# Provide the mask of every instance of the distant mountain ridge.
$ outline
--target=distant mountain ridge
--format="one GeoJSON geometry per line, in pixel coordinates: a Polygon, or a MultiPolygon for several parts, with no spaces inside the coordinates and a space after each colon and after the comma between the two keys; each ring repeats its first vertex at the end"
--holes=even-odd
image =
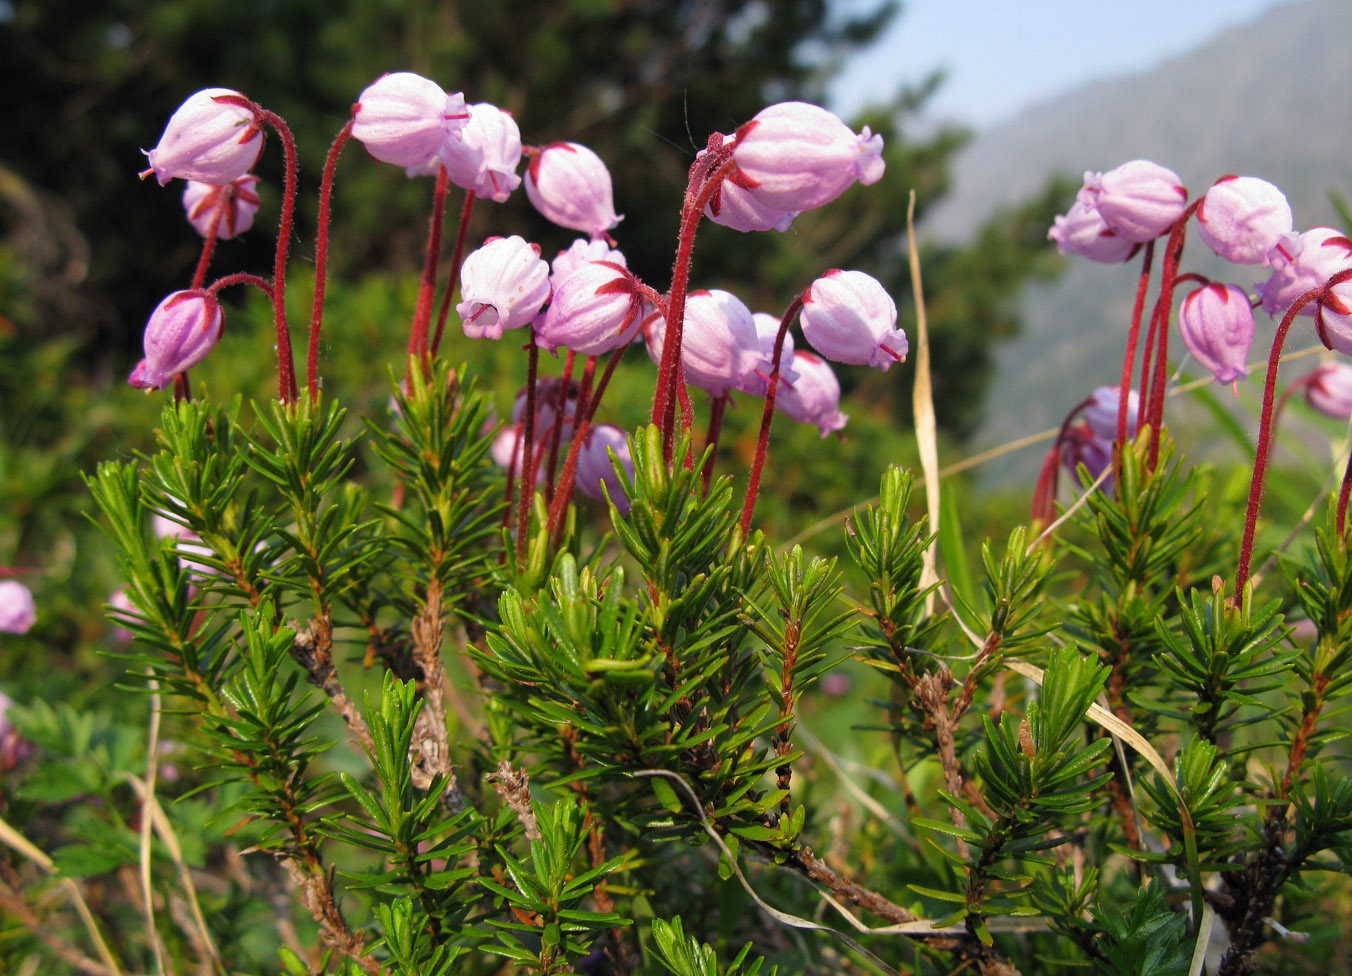
{"type": "MultiPolygon", "coordinates": [[[[1097,83],[1024,112],[1014,120],[979,133],[954,163],[952,193],[928,215],[924,230],[934,240],[965,241],[994,209],[1034,195],[1054,173],[1078,179],[1085,170],[1105,170],[1133,158],[1150,158],[1175,170],[1195,196],[1224,173],[1260,176],[1279,185],[1290,199],[1298,230],[1337,221],[1329,190],[1352,196],[1352,12],[1345,0],[1311,0],[1277,8],[1246,26],[1226,30],[1204,46],[1144,73],[1097,83]]],[[[995,444],[1054,424],[1095,385],[1116,381],[1134,289],[1135,269],[1076,260],[1054,285],[1031,288],[1024,305],[1024,333],[999,350],[999,371],[988,395],[979,445],[995,444]]],[[[1212,256],[1193,234],[1190,238],[1183,267],[1222,276],[1247,288],[1266,277],[1267,269],[1230,267],[1212,256]]],[[[1036,468],[1036,458],[1013,466],[1015,476],[1036,468]]],[[[1096,30],[1111,30],[1111,16],[1099,15],[1096,30]]],[[[1272,334],[1260,312],[1259,341],[1272,334]]]]}

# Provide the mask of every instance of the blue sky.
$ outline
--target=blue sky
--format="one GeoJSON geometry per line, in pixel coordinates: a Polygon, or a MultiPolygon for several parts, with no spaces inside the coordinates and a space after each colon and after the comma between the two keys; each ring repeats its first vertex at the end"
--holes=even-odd
{"type": "MultiPolygon", "coordinates": [[[[884,101],[901,83],[918,81],[935,68],[948,68],[947,78],[927,106],[927,117],[980,127],[1012,119],[1019,111],[1098,79],[1134,73],[1200,45],[1225,28],[1251,21],[1265,11],[1293,0],[903,0],[903,9],[873,48],[855,57],[831,87],[832,107],[847,116],[869,101],[884,101]]],[[[837,0],[842,10],[870,8],[873,0],[837,0]]]]}

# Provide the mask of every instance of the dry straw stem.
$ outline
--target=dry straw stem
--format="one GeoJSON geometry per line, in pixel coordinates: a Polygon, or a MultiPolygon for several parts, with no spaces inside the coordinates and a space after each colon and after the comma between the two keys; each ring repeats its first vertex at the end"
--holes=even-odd
{"type": "Polygon", "coordinates": [[[150,693],[150,722],[147,739],[146,754],[146,770],[141,799],[142,803],[138,857],[144,904],[144,914],[147,937],[154,953],[157,972],[163,976],[166,970],[166,949],[156,927],[151,880],[151,849],[152,821],[149,810],[153,803],[158,761],[159,736],[161,716],[161,702],[158,683],[153,677],[153,670],[148,669],[150,693]]]}
{"type": "Polygon", "coordinates": [[[190,908],[198,942],[203,946],[215,971],[225,973],[225,968],[204,919],[190,871],[183,857],[182,850],[171,824],[154,794],[142,780],[128,774],[124,777],[142,800],[143,808],[149,815],[144,817],[153,827],[178,870],[181,884],[190,908]]]}
{"type": "MultiPolygon", "coordinates": [[[[914,217],[916,194],[913,188],[909,195],[907,215],[907,240],[910,272],[916,315],[916,332],[915,379],[913,390],[913,409],[916,438],[926,492],[926,501],[930,531],[937,534],[940,524],[940,477],[937,448],[937,426],[933,402],[927,322],[919,257],[914,230],[914,217]]],[[[926,614],[933,615],[936,593],[932,586],[939,581],[936,565],[937,547],[931,544],[924,549],[920,587],[927,591],[926,614]]]]}
{"type": "MultiPolygon", "coordinates": [[[[97,923],[84,898],[77,883],[72,878],[63,878],[60,882],[67,890],[104,966],[115,976],[121,976],[121,970],[98,929],[97,923]]],[[[48,874],[55,874],[55,867],[51,859],[0,817],[0,841],[24,857],[36,864],[48,874]]]]}
{"type": "MultiPolygon", "coordinates": [[[[764,912],[777,922],[792,929],[823,931],[829,933],[866,958],[889,976],[903,976],[846,933],[832,927],[776,909],[761,898],[743,873],[736,858],[708,819],[695,791],[683,776],[667,770],[648,769],[634,772],[633,776],[639,778],[661,777],[677,785],[686,796],[704,831],[719,849],[746,893],[764,912]]],[[[818,894],[847,920],[856,931],[868,935],[901,935],[924,940],[942,949],[960,951],[966,948],[977,948],[982,952],[988,952],[984,946],[968,946],[973,940],[965,925],[937,926],[931,920],[915,918],[888,926],[868,927],[830,894],[818,888],[818,894]]],[[[987,921],[992,931],[1044,931],[1047,927],[1045,920],[1010,917],[999,917],[987,921]]],[[[898,908],[903,917],[910,914],[898,908]]]]}

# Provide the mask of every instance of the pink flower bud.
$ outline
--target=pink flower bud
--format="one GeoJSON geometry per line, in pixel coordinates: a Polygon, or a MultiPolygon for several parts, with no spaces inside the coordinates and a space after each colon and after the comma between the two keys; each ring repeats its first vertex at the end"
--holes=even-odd
{"type": "Polygon", "coordinates": [[[1179,313],[1180,331],[1185,344],[1195,359],[1213,373],[1217,383],[1232,383],[1248,374],[1247,361],[1252,344],[1255,326],[1251,305],[1244,291],[1235,285],[1212,284],[1192,291],[1183,301],[1179,313]]]}
{"type": "MultiPolygon", "coordinates": [[[[1293,241],[1288,234],[1273,248],[1272,256],[1273,272],[1266,281],[1256,287],[1264,308],[1272,317],[1282,313],[1304,294],[1323,285],[1337,272],[1352,266],[1352,240],[1334,228],[1320,227],[1306,231],[1293,241]]],[[[1314,317],[1316,305],[1312,302],[1303,306],[1299,314],[1314,317]]]]}
{"type": "Polygon", "coordinates": [[[225,184],[210,184],[192,180],[187,182],[182,198],[188,221],[205,238],[215,229],[216,237],[222,240],[234,238],[248,230],[252,225],[261,202],[254,188],[258,181],[258,176],[247,174],[225,184]]]}
{"type": "MultiPolygon", "coordinates": [[[[752,313],[737,297],[728,292],[716,289],[691,292],[687,297],[681,347],[681,358],[686,381],[715,397],[725,396],[741,384],[748,374],[758,369],[767,372],[768,357],[763,357],[752,313]]],[[[654,362],[660,364],[667,322],[659,315],[654,315],[646,325],[648,352],[654,362]]]]}
{"type": "Polygon", "coordinates": [[[1346,422],[1352,415],[1352,365],[1338,361],[1323,364],[1305,378],[1304,395],[1309,406],[1318,412],[1333,419],[1346,422]]]}
{"type": "Polygon", "coordinates": [[[36,622],[36,608],[33,596],[27,586],[16,580],[0,580],[0,633],[19,634],[26,633],[36,622]]]}
{"type": "Polygon", "coordinates": [[[849,417],[839,411],[840,385],[830,365],[813,354],[805,351],[799,351],[794,354],[794,369],[796,377],[791,384],[781,383],[776,392],[775,407],[797,421],[818,425],[822,437],[845,426],[849,417]]]}
{"type": "MultiPolygon", "coordinates": [[[[1083,411],[1084,418],[1095,436],[1111,441],[1116,440],[1120,392],[1118,386],[1104,386],[1096,387],[1083,411]]],[[[1127,429],[1129,438],[1134,438],[1138,428],[1139,394],[1135,388],[1128,393],[1127,429]]]]}
{"type": "Polygon", "coordinates": [[[558,292],[564,279],[573,271],[591,262],[604,261],[627,268],[627,261],[622,252],[609,246],[605,240],[580,238],[575,240],[569,248],[558,253],[551,264],[550,284],[552,293],[558,292]]]}
{"type": "Polygon", "coordinates": [[[1225,260],[1239,264],[1271,264],[1269,253],[1293,227],[1292,212],[1284,194],[1273,183],[1254,177],[1239,177],[1231,175],[1223,177],[1210,188],[1197,212],[1199,234],[1208,247],[1225,260]]]}
{"type": "Polygon", "coordinates": [[[641,326],[643,299],[636,293],[634,278],[621,266],[603,262],[591,262],[573,271],[563,281],[535,330],[537,343],[548,352],[562,346],[582,356],[598,356],[627,344],[635,338],[641,326]]]}
{"type": "MultiPolygon", "coordinates": [[[[752,193],[729,180],[724,180],[716,190],[703,211],[713,222],[743,232],[776,230],[782,232],[787,231],[798,211],[783,211],[766,206],[759,202],[752,193]]],[[[700,150],[696,157],[704,156],[707,150],[700,150]]]]}
{"type": "Polygon", "coordinates": [[[867,126],[857,135],[834,114],[818,106],[802,102],[784,102],[767,107],[737,130],[733,156],[738,167],[730,180],[747,191],[762,206],[778,212],[799,212],[825,205],[839,196],[857,180],[869,186],[882,178],[885,168],[882,137],[871,133],[867,126]]]}
{"type": "Polygon", "coordinates": [[[1330,288],[1322,300],[1315,302],[1315,321],[1317,333],[1326,347],[1345,354],[1352,355],[1352,281],[1344,281],[1330,288]]]}
{"type": "MultiPolygon", "coordinates": [[[[773,352],[781,321],[778,316],[760,312],[752,314],[765,367],[747,374],[737,388],[751,396],[765,397],[768,387],[770,368],[773,364],[773,352]]],[[[792,329],[785,332],[780,358],[780,382],[777,395],[782,395],[787,386],[797,381],[794,356],[795,344],[792,329]]]]}
{"type": "Polygon", "coordinates": [[[602,160],[588,148],[580,144],[559,142],[546,146],[534,153],[528,166],[525,181],[526,194],[532,205],[544,216],[555,224],[589,234],[593,238],[602,237],[623,219],[614,212],[612,180],[602,160]]]}
{"type": "Polygon", "coordinates": [[[458,139],[451,138],[443,142],[439,151],[440,161],[445,165],[451,182],[483,199],[505,202],[522,181],[516,171],[523,153],[519,128],[510,114],[489,103],[478,103],[469,107],[469,119],[458,139]]]}
{"type": "Polygon", "coordinates": [[[504,330],[515,329],[530,324],[549,297],[548,264],[539,257],[539,248],[518,236],[492,239],[466,257],[461,270],[460,286],[462,301],[455,307],[463,322],[464,333],[471,338],[500,339],[504,330]]]}
{"type": "Polygon", "coordinates": [[[216,297],[201,288],[176,292],[165,298],[151,314],[144,333],[145,361],[133,372],[130,383],[154,389],[164,388],[172,383],[174,376],[200,363],[217,343],[223,334],[224,315],[216,297]]]}
{"type": "Polygon", "coordinates": [[[1108,226],[1122,237],[1137,243],[1144,243],[1163,235],[1177,221],[1187,207],[1187,191],[1181,186],[1178,176],[1169,169],[1147,160],[1133,160],[1105,173],[1087,172],[1080,198],[1095,206],[1108,226]]]}
{"type": "Polygon", "coordinates": [[[1138,244],[1119,235],[1108,226],[1091,202],[1077,199],[1066,215],[1057,215],[1047,237],[1056,243],[1060,254],[1082,256],[1101,263],[1119,263],[1129,258],[1139,248],[1138,244]]]}
{"type": "Polygon", "coordinates": [[[353,108],[352,136],[362,142],[370,155],[380,161],[406,167],[421,167],[435,157],[447,138],[457,138],[470,116],[461,93],[448,94],[434,81],[410,72],[396,72],[382,76],[364,90],[353,108]]]}
{"type": "Polygon", "coordinates": [[[239,92],[223,88],[209,88],[193,94],[172,115],[157,146],[146,153],[151,169],[142,173],[142,178],[153,172],[162,187],[175,177],[213,184],[228,183],[247,173],[257,161],[263,145],[263,134],[253,104],[239,92]]]}
{"type": "Polygon", "coordinates": [[[908,352],[908,342],[904,331],[897,327],[897,310],[894,302],[876,279],[862,272],[833,269],[814,282],[804,295],[801,319],[804,336],[821,355],[830,360],[841,363],[872,366],[885,371],[895,362],[904,361],[908,352]]]}
{"type": "Polygon", "coordinates": [[[624,492],[622,481],[616,473],[611,458],[611,452],[632,480],[634,473],[634,466],[625,433],[621,428],[610,424],[600,424],[590,429],[578,456],[575,482],[578,489],[588,496],[599,501],[605,501],[607,493],[621,516],[627,515],[631,504],[624,492]]]}

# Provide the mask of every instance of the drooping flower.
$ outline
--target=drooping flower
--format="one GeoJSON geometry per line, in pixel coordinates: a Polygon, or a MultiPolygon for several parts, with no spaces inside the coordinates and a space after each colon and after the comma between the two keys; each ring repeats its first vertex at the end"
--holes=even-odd
{"type": "Polygon", "coordinates": [[[1322,364],[1302,381],[1304,385],[1304,396],[1309,406],[1318,412],[1335,420],[1346,421],[1352,416],[1352,366],[1342,361],[1335,361],[1322,364]]]}
{"type": "Polygon", "coordinates": [[[19,634],[25,633],[36,623],[36,605],[32,594],[28,587],[16,579],[0,580],[0,633],[19,634]]]}
{"type": "Polygon", "coordinates": [[[1221,178],[1210,188],[1197,212],[1198,233],[1210,249],[1225,260],[1239,264],[1271,264],[1269,253],[1293,227],[1292,213],[1287,199],[1280,189],[1270,182],[1254,177],[1242,177],[1230,175],[1221,178]]]}
{"type": "MultiPolygon", "coordinates": [[[[773,365],[773,353],[781,322],[780,318],[768,313],[759,312],[752,314],[764,363],[773,365]]],[[[787,385],[797,381],[794,354],[796,346],[791,328],[785,332],[780,357],[780,382],[777,395],[782,395],[787,385]]],[[[768,388],[769,374],[767,370],[759,369],[746,375],[737,388],[741,391],[756,397],[765,397],[768,388]]]]}
{"type": "Polygon", "coordinates": [[[541,148],[532,155],[526,172],[525,188],[528,199],[540,213],[555,224],[589,234],[593,238],[602,237],[623,219],[615,214],[611,176],[604,163],[592,150],[578,143],[558,142],[541,148]]]}
{"type": "Polygon", "coordinates": [[[604,261],[627,268],[627,260],[621,251],[612,247],[603,239],[578,238],[566,249],[559,252],[551,263],[550,285],[552,294],[558,292],[564,279],[575,270],[591,262],[604,261]]]}
{"type": "Polygon", "coordinates": [[[1187,192],[1174,172],[1156,163],[1146,160],[1133,160],[1105,173],[1087,172],[1080,198],[1096,208],[1108,227],[1124,238],[1140,244],[1162,236],[1178,219],[1187,208],[1187,192]]]}
{"type": "MultiPolygon", "coordinates": [[[[1317,227],[1300,234],[1298,239],[1286,234],[1274,248],[1272,254],[1273,272],[1266,281],[1256,286],[1263,308],[1272,316],[1282,313],[1304,294],[1323,285],[1337,272],[1352,266],[1352,241],[1341,231],[1326,227],[1317,227]]],[[[1302,307],[1298,314],[1314,317],[1316,305],[1312,302],[1302,307]]]]}
{"type": "Polygon", "coordinates": [[[237,237],[251,227],[261,202],[255,188],[259,178],[250,173],[224,184],[210,184],[192,180],[188,181],[183,194],[183,202],[187,218],[200,235],[207,237],[215,227],[216,238],[223,240],[237,237]]]}
{"type": "Polygon", "coordinates": [[[539,257],[540,247],[515,236],[492,239],[466,257],[462,266],[460,282],[462,301],[455,307],[463,322],[464,333],[471,338],[500,339],[503,332],[530,324],[549,297],[549,265],[539,257]]]}
{"type": "Polygon", "coordinates": [[[475,193],[477,198],[505,202],[522,181],[516,171],[521,159],[522,147],[519,128],[510,114],[487,102],[469,106],[469,119],[459,137],[444,140],[439,151],[439,157],[452,183],[475,193]]]}
{"type": "MultiPolygon", "coordinates": [[[[715,223],[743,232],[776,230],[782,232],[787,231],[799,212],[780,210],[764,205],[748,190],[729,180],[723,180],[704,209],[704,214],[715,223]]],[[[708,150],[700,150],[696,157],[705,155],[708,150]]]]}
{"type": "Polygon", "coordinates": [[[835,362],[872,366],[885,371],[895,362],[904,361],[909,349],[905,332],[897,327],[897,310],[894,302],[877,280],[863,272],[832,269],[814,282],[804,294],[802,316],[803,335],[822,356],[835,362]]]}
{"type": "Polygon", "coordinates": [[[1319,337],[1326,347],[1345,354],[1352,355],[1352,281],[1344,281],[1329,288],[1315,304],[1315,324],[1319,337]]]}
{"type": "Polygon", "coordinates": [[[152,313],[145,329],[144,340],[145,359],[133,373],[129,381],[134,385],[152,389],[167,387],[176,375],[200,363],[215,346],[223,334],[224,314],[215,296],[202,289],[177,291],[165,298],[152,313]]]}
{"type": "MultiPolygon", "coordinates": [[[[687,298],[681,346],[681,359],[686,381],[715,397],[723,397],[739,386],[748,375],[758,369],[768,373],[768,357],[763,355],[752,312],[737,297],[726,291],[715,289],[690,292],[687,298]]],[[[666,327],[665,318],[656,313],[644,325],[649,354],[655,363],[661,363],[666,327]]]]}
{"type": "Polygon", "coordinates": [[[156,148],[145,152],[151,168],[142,173],[143,178],[153,172],[161,186],[176,178],[214,184],[228,183],[247,173],[257,161],[263,145],[263,134],[254,105],[239,92],[224,88],[209,88],[194,93],[173,113],[156,148]]]}
{"type": "Polygon", "coordinates": [[[813,354],[805,351],[797,351],[794,355],[794,371],[796,378],[790,383],[781,383],[776,390],[775,407],[797,421],[817,425],[823,437],[845,426],[848,416],[840,412],[839,403],[841,392],[839,382],[829,364],[813,354]]]}
{"type": "Polygon", "coordinates": [[[535,326],[536,342],[548,352],[563,347],[583,356],[598,356],[630,343],[641,327],[643,301],[635,289],[632,275],[622,266],[602,261],[587,263],[571,272],[562,282],[541,319],[535,326]]]}
{"type": "MultiPolygon", "coordinates": [[[[1095,482],[1112,463],[1112,439],[1099,437],[1091,430],[1088,424],[1082,421],[1069,427],[1061,441],[1061,462],[1082,487],[1086,488],[1095,482]],[[1079,471],[1080,464],[1088,470],[1083,477],[1079,471]]],[[[1110,473],[1100,486],[1105,493],[1112,494],[1114,487],[1112,475],[1110,473]]]]}
{"type": "Polygon", "coordinates": [[[1232,383],[1248,374],[1247,362],[1253,339],[1255,326],[1251,305],[1245,292],[1237,286],[1214,283],[1193,291],[1184,299],[1179,312],[1180,332],[1189,352],[1210,371],[1218,383],[1232,383]]]}
{"type": "Polygon", "coordinates": [[[8,714],[9,709],[16,703],[7,695],[0,691],[0,772],[10,771],[33,751],[33,744],[21,736],[8,714]]]}
{"type": "Polygon", "coordinates": [[[362,142],[368,152],[377,160],[405,167],[421,167],[434,158],[448,138],[458,138],[470,116],[461,93],[447,94],[436,82],[411,72],[394,72],[382,76],[365,89],[353,109],[352,136],[362,142]]]}
{"type": "MultiPolygon", "coordinates": [[[[1111,442],[1116,439],[1119,407],[1120,403],[1120,391],[1119,387],[1106,385],[1095,388],[1083,412],[1084,418],[1095,435],[1111,442]]],[[[1128,396],[1127,421],[1127,438],[1134,438],[1138,429],[1139,395],[1137,390],[1131,389],[1128,396]]]]}
{"type": "Polygon", "coordinates": [[[634,474],[634,466],[625,432],[613,424],[599,424],[589,430],[578,455],[575,484],[587,496],[603,502],[607,494],[621,516],[627,515],[630,509],[630,502],[623,489],[623,483],[612,464],[611,453],[632,479],[634,474]]]}
{"type": "Polygon", "coordinates": [[[1118,234],[1109,227],[1097,210],[1090,202],[1077,199],[1066,215],[1057,215],[1047,237],[1056,243],[1060,254],[1082,256],[1101,263],[1119,263],[1129,258],[1140,245],[1118,234]]]}
{"type": "Polygon", "coordinates": [[[856,181],[869,186],[882,178],[885,168],[882,137],[871,133],[867,126],[857,135],[835,115],[820,106],[794,101],[770,105],[737,130],[732,155],[738,166],[729,180],[747,191],[762,206],[778,212],[799,212],[824,205],[835,199],[856,181]]]}

